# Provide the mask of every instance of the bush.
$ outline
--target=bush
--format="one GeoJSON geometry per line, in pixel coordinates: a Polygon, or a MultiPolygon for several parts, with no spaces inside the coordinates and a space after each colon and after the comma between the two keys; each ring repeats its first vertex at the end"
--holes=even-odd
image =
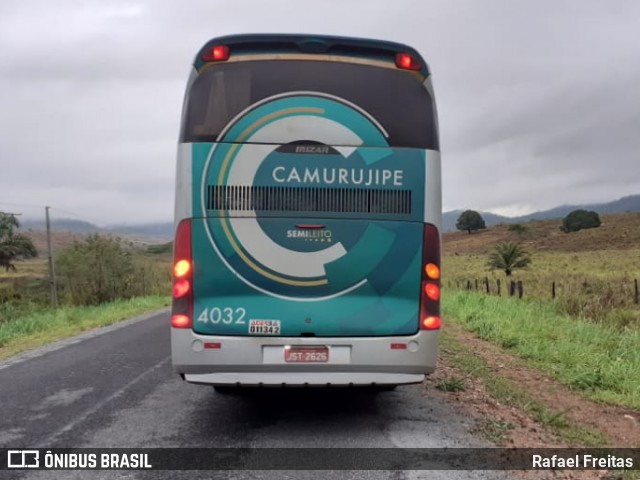
{"type": "Polygon", "coordinates": [[[147,248],[147,253],[152,254],[163,254],[172,253],[173,249],[173,242],[167,242],[169,243],[162,244],[152,245],[147,248]]]}
{"type": "Polygon", "coordinates": [[[595,228],[599,227],[601,223],[599,216],[595,211],[579,210],[574,210],[567,215],[563,220],[561,230],[567,233],[578,231],[582,229],[595,228]]]}
{"type": "Polygon", "coordinates": [[[616,288],[608,281],[604,279],[593,279],[588,282],[583,282],[580,287],[572,290],[570,294],[559,298],[558,305],[562,311],[574,317],[580,317],[599,322],[617,324],[621,326],[623,322],[616,322],[614,316],[610,316],[611,312],[622,311],[626,308],[626,298],[622,295],[616,295],[616,288]]]}
{"type": "Polygon", "coordinates": [[[131,254],[122,247],[120,240],[94,234],[87,237],[84,242],[77,242],[72,246],[59,253],[56,258],[56,272],[63,283],[68,296],[73,303],[79,305],[89,305],[102,303],[121,298],[128,298],[132,297],[135,270],[131,254]]]}
{"type": "Polygon", "coordinates": [[[528,231],[528,227],[525,226],[519,223],[509,225],[508,230],[511,231],[515,232],[519,234],[523,233],[527,231],[528,231]]]}

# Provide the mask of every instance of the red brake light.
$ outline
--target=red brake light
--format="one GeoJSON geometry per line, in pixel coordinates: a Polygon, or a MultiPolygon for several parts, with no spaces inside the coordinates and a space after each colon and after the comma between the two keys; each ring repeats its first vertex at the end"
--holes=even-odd
{"type": "Polygon", "coordinates": [[[398,53],[396,56],[396,66],[399,68],[409,70],[421,70],[421,65],[418,59],[416,59],[413,55],[406,53],[398,53]]]}
{"type": "Polygon", "coordinates": [[[436,301],[439,300],[440,296],[440,289],[438,285],[434,283],[426,283],[424,290],[427,297],[431,299],[436,301]]]}
{"type": "Polygon", "coordinates": [[[183,279],[175,282],[173,286],[173,297],[177,299],[182,297],[189,293],[190,289],[190,283],[187,279],[183,279]]]}
{"type": "Polygon", "coordinates": [[[186,315],[179,314],[175,315],[172,315],[171,319],[171,323],[172,327],[177,328],[189,328],[191,325],[191,319],[186,315]]]}
{"type": "Polygon", "coordinates": [[[224,45],[215,45],[215,46],[203,53],[202,57],[205,62],[218,61],[225,61],[229,59],[230,55],[230,51],[228,46],[224,45]]]}
{"type": "Polygon", "coordinates": [[[441,321],[440,317],[436,316],[430,316],[423,319],[423,328],[429,330],[436,330],[440,328],[441,326],[441,321]]]}

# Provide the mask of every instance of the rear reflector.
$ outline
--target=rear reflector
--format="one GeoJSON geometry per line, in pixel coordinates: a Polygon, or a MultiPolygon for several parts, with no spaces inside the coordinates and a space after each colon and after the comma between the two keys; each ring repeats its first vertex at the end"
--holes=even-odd
{"type": "Polygon", "coordinates": [[[221,343],[219,342],[205,342],[204,344],[204,348],[207,349],[220,349],[221,347],[221,343]]]}
{"type": "Polygon", "coordinates": [[[313,229],[311,230],[320,229],[324,229],[325,227],[325,225],[308,224],[299,224],[294,226],[299,229],[313,229]]]}
{"type": "Polygon", "coordinates": [[[407,349],[407,344],[405,343],[391,343],[390,346],[390,348],[394,350],[397,349],[403,350],[407,349]]]}

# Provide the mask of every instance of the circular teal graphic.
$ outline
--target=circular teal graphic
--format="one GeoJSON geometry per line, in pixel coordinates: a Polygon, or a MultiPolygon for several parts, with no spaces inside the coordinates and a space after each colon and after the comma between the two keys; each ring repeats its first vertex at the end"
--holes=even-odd
{"type": "MultiPolygon", "coordinates": [[[[226,130],[213,148],[205,168],[203,188],[213,185],[228,189],[226,195],[235,195],[230,202],[243,195],[273,195],[285,193],[299,199],[303,190],[310,194],[321,189],[364,189],[367,181],[387,175],[376,171],[369,155],[364,155],[357,145],[375,146],[388,157],[390,151],[383,128],[366,112],[344,100],[319,94],[302,93],[276,97],[261,102],[237,118],[226,130]],[[264,139],[274,137],[289,140],[281,145],[264,144],[264,139]],[[353,142],[347,146],[329,144],[336,138],[346,138],[353,142]]],[[[311,218],[301,211],[258,211],[239,214],[235,210],[221,211],[219,217],[209,217],[204,221],[210,237],[230,268],[247,283],[264,292],[282,296],[316,298],[345,293],[374,278],[379,278],[384,285],[392,285],[406,269],[391,268],[392,278],[380,271],[380,266],[389,265],[392,257],[396,264],[408,266],[420,245],[407,245],[403,239],[417,237],[400,234],[398,225],[383,228],[365,219],[353,220],[349,214],[331,216],[325,219],[311,218]]]]}

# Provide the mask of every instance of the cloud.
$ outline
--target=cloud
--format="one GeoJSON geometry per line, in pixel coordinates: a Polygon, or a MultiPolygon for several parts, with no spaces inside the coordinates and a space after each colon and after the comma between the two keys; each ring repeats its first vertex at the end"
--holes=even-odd
{"type": "Polygon", "coordinates": [[[174,164],[182,99],[189,66],[198,48],[212,36],[248,32],[307,32],[384,38],[411,44],[425,55],[433,72],[441,125],[445,208],[495,209],[499,211],[548,208],[563,203],[602,201],[640,192],[640,181],[636,180],[640,119],[640,51],[636,22],[640,15],[640,3],[630,0],[605,3],[595,0],[570,0],[547,5],[532,0],[444,1],[326,0],[322,2],[284,0],[157,2],[148,0],[84,1],[6,0],[0,3],[0,154],[0,209],[6,201],[58,206],[104,223],[172,218],[174,164]]]}

